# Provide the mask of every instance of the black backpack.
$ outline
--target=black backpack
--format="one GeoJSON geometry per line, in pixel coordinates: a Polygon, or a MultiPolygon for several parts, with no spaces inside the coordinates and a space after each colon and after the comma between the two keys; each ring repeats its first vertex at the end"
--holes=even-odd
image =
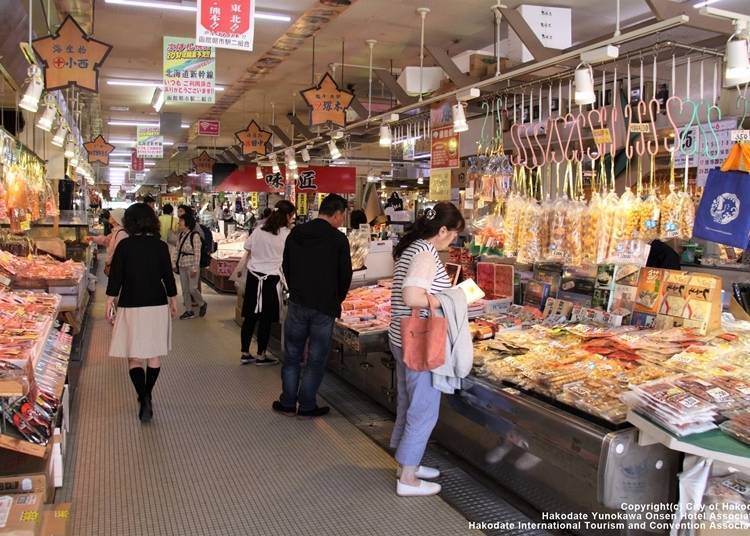
{"type": "Polygon", "coordinates": [[[201,240],[201,244],[200,267],[209,267],[211,260],[211,254],[215,251],[215,246],[212,233],[210,229],[204,225],[199,224],[203,232],[203,238],[201,240]]]}

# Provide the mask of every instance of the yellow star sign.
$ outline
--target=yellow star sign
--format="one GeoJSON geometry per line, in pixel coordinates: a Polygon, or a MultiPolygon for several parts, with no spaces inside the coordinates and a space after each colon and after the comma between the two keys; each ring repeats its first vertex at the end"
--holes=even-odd
{"type": "Polygon", "coordinates": [[[354,97],[352,93],[340,89],[330,74],[326,73],[317,86],[308,89],[302,92],[303,97],[307,103],[312,109],[312,117],[311,126],[319,125],[330,122],[341,127],[345,127],[346,111],[354,97]]]}
{"type": "Polygon", "coordinates": [[[44,67],[45,85],[47,91],[65,88],[75,85],[81,88],[94,92],[98,92],[98,81],[99,69],[111,50],[113,46],[88,37],[76,21],[69,14],[61,24],[56,35],[47,36],[33,41],[32,45],[35,53],[40,59],[44,67]]]}
{"type": "Polygon", "coordinates": [[[83,144],[88,154],[88,161],[91,165],[96,162],[100,162],[105,166],[109,166],[109,154],[116,148],[110,144],[100,135],[95,138],[95,139],[83,144]]]}
{"type": "Polygon", "coordinates": [[[213,158],[204,150],[198,157],[191,159],[195,169],[195,173],[200,174],[204,173],[211,174],[213,170],[213,165],[217,160],[213,158]]]}
{"type": "Polygon", "coordinates": [[[272,133],[262,130],[253,119],[244,131],[235,132],[235,136],[241,143],[243,156],[252,154],[265,155],[267,154],[266,146],[272,137],[272,133]]]}

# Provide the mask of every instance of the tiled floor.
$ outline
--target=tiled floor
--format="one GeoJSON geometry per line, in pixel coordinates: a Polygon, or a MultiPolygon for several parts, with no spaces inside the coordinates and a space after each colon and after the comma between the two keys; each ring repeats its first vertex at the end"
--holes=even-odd
{"type": "Polygon", "coordinates": [[[155,420],[145,427],[136,419],[137,404],[124,361],[107,357],[110,328],[103,316],[103,291],[100,287],[91,311],[92,337],[80,381],[73,400],[73,422],[66,458],[65,488],[58,491],[57,502],[72,501],[74,507],[73,534],[77,536],[162,535],[184,536],[261,535],[423,535],[471,534],[467,521],[439,497],[402,499],[395,495],[394,463],[391,457],[336,411],[323,420],[303,421],[274,414],[269,408],[280,389],[279,367],[239,366],[239,331],[233,320],[234,298],[206,292],[210,307],[207,318],[176,322],[171,356],[166,357],[154,395],[155,420]]]}

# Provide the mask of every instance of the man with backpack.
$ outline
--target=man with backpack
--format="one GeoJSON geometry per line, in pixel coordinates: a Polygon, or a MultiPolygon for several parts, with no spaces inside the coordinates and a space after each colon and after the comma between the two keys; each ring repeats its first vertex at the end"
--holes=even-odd
{"type": "Polygon", "coordinates": [[[207,309],[207,304],[199,290],[200,271],[207,258],[210,263],[210,253],[206,252],[206,241],[202,237],[192,211],[185,211],[179,218],[179,227],[180,233],[178,238],[176,266],[180,279],[185,310],[179,319],[191,319],[196,317],[194,310],[195,305],[199,308],[199,316],[205,316],[207,309]]]}

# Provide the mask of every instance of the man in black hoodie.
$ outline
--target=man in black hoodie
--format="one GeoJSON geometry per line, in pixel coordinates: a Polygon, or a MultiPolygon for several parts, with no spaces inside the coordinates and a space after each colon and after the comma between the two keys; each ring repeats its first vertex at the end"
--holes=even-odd
{"type": "Polygon", "coordinates": [[[290,294],[290,301],[284,327],[284,360],[281,372],[282,378],[282,393],[279,400],[273,402],[273,410],[289,415],[295,414],[306,417],[318,417],[328,413],[328,406],[319,407],[316,400],[317,392],[324,375],[325,366],[330,350],[334,323],[341,313],[341,305],[351,285],[352,270],[349,244],[345,234],[337,229],[344,225],[347,201],[339,195],[330,194],[322,201],[317,219],[294,228],[285,242],[282,267],[290,294]],[[299,368],[307,342],[308,354],[304,375],[299,368]]]}

